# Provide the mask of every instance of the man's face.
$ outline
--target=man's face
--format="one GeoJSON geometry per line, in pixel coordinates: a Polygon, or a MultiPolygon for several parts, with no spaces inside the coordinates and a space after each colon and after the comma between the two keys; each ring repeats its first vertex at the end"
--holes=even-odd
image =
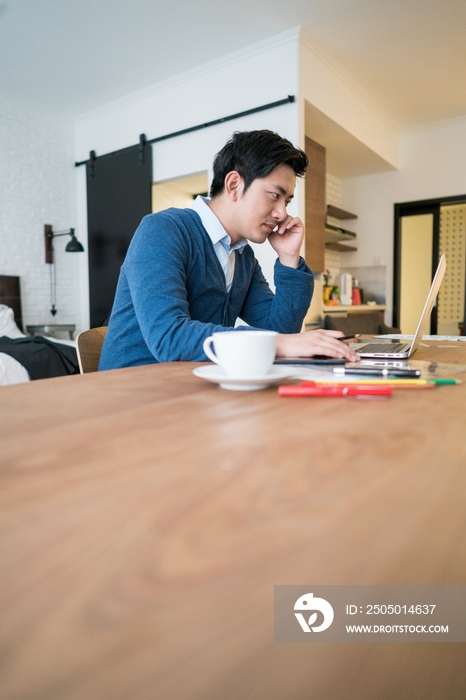
{"type": "Polygon", "coordinates": [[[275,167],[268,176],[254,180],[243,195],[244,184],[241,178],[239,189],[239,194],[234,207],[234,230],[229,232],[233,242],[242,238],[255,243],[263,243],[278,224],[287,217],[287,206],[293,198],[296,181],[296,176],[292,168],[284,163],[275,167]]]}

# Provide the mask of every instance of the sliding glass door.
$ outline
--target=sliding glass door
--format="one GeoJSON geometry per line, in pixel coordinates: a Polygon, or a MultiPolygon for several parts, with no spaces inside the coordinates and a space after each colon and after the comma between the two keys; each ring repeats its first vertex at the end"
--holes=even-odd
{"type": "Polygon", "coordinates": [[[403,333],[414,334],[432,281],[433,258],[434,218],[433,213],[401,216],[400,239],[400,286],[399,309],[399,326],[403,333]]]}
{"type": "Polygon", "coordinates": [[[395,204],[394,277],[393,325],[399,327],[403,333],[410,334],[414,333],[434,274],[441,254],[446,253],[447,269],[431,318],[430,333],[444,335],[464,335],[465,324],[466,216],[466,195],[453,197],[395,204]]]}

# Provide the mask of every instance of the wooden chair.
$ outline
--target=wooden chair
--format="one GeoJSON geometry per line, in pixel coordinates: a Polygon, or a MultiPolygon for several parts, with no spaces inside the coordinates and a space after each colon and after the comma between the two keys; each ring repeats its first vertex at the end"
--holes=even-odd
{"type": "Polygon", "coordinates": [[[80,372],[82,374],[97,371],[103,343],[107,332],[108,327],[104,326],[91,329],[80,333],[76,339],[76,346],[80,372]]]}

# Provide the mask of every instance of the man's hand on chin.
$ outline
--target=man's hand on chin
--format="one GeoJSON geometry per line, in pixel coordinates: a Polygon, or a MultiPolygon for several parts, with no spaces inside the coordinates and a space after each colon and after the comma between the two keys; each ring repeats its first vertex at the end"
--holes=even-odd
{"type": "Polygon", "coordinates": [[[304,226],[300,219],[296,217],[292,217],[288,215],[283,221],[278,224],[277,228],[269,235],[268,239],[272,247],[276,252],[282,265],[297,268],[300,260],[300,252],[304,236],[304,226]]]}
{"type": "Polygon", "coordinates": [[[340,331],[334,331],[319,329],[317,330],[294,334],[280,334],[278,340],[277,353],[277,357],[311,357],[315,355],[323,355],[333,358],[344,357],[347,361],[356,362],[360,360],[359,356],[353,351],[346,341],[338,340],[344,334],[340,331]]]}

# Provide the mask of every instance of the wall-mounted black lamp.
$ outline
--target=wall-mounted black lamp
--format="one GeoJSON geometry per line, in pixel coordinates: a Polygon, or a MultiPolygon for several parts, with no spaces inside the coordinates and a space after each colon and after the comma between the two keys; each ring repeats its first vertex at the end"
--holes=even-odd
{"type": "Polygon", "coordinates": [[[71,236],[71,239],[65,247],[65,252],[84,252],[84,249],[82,245],[77,239],[75,235],[75,229],[72,228],[66,231],[53,232],[51,225],[44,225],[45,247],[45,263],[54,264],[54,258],[53,254],[54,250],[52,242],[54,238],[67,235],[71,236]]]}
{"type": "Polygon", "coordinates": [[[50,264],[50,281],[51,307],[50,312],[54,317],[57,312],[56,305],[56,275],[54,257],[53,239],[57,237],[69,235],[71,239],[67,244],[65,248],[65,252],[84,252],[84,249],[82,245],[77,239],[75,235],[75,230],[72,228],[66,231],[62,231],[54,232],[51,225],[44,225],[45,249],[45,262],[50,264]]]}

